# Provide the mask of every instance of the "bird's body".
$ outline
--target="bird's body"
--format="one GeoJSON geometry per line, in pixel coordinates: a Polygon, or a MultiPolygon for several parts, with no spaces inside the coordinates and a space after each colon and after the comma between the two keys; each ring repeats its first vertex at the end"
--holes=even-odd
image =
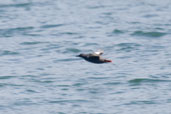
{"type": "Polygon", "coordinates": [[[96,52],[88,54],[82,54],[78,55],[78,57],[82,57],[84,59],[89,62],[100,64],[100,63],[104,63],[113,62],[111,60],[103,59],[100,55],[104,54],[103,53],[102,51],[97,51],[99,52],[96,52]]]}

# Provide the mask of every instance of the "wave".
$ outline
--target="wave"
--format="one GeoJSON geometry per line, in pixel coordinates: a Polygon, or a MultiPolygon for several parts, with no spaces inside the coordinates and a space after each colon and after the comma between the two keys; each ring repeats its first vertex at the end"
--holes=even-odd
{"type": "Polygon", "coordinates": [[[2,8],[15,7],[27,7],[33,4],[31,3],[19,3],[17,4],[1,4],[0,7],[2,8]]]}
{"type": "Polygon", "coordinates": [[[65,52],[68,53],[68,52],[75,53],[81,52],[81,50],[74,48],[67,48],[65,52]]]}
{"type": "Polygon", "coordinates": [[[19,55],[19,53],[17,52],[6,50],[2,50],[4,51],[0,51],[0,56],[9,55],[19,55]]]}
{"type": "Polygon", "coordinates": [[[161,82],[171,82],[171,80],[166,80],[156,79],[142,78],[139,78],[135,79],[129,80],[129,83],[138,83],[136,84],[143,83],[148,83],[161,82]]]}
{"type": "Polygon", "coordinates": [[[153,32],[155,31],[150,32],[140,31],[136,31],[131,34],[133,36],[138,36],[151,37],[157,37],[158,38],[163,36],[167,34],[168,33],[160,32],[153,32]]]}
{"type": "Polygon", "coordinates": [[[0,80],[9,79],[15,78],[17,76],[0,76],[0,80]]]}
{"type": "Polygon", "coordinates": [[[49,43],[47,42],[43,42],[35,41],[33,42],[24,42],[19,44],[24,45],[34,45],[38,44],[49,43]]]}
{"type": "Polygon", "coordinates": [[[116,45],[119,49],[116,50],[120,51],[124,51],[129,52],[133,50],[137,50],[141,45],[136,43],[120,43],[116,45]]]}
{"type": "Polygon", "coordinates": [[[44,25],[39,28],[54,28],[64,26],[66,24],[52,24],[50,25],[44,25]]]}
{"type": "Polygon", "coordinates": [[[121,34],[125,32],[123,30],[115,29],[115,31],[114,29],[112,33],[117,34],[121,34]]]}
{"type": "Polygon", "coordinates": [[[35,28],[31,26],[29,27],[22,27],[12,28],[4,29],[0,29],[0,37],[11,37],[17,34],[21,34],[25,35],[26,34],[35,28]]]}

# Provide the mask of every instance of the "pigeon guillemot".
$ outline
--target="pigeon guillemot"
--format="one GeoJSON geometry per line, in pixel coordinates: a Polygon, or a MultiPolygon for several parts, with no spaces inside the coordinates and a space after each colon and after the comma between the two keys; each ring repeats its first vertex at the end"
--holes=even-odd
{"type": "Polygon", "coordinates": [[[101,55],[104,53],[101,51],[97,51],[97,52],[86,54],[81,54],[76,57],[80,57],[84,59],[89,62],[100,64],[101,63],[108,63],[113,61],[111,60],[109,60],[101,58],[100,54],[101,55]]]}

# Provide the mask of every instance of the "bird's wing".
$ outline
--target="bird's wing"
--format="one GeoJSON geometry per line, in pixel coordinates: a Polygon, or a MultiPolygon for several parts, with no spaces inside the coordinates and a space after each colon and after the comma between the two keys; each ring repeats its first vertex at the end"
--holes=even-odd
{"type": "Polygon", "coordinates": [[[103,53],[103,51],[101,50],[99,50],[95,52],[93,53],[97,55],[102,55],[103,53]]]}

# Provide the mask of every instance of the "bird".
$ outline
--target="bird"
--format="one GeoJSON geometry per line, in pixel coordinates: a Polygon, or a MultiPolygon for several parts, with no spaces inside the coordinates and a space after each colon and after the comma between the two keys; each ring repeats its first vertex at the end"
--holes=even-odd
{"type": "Polygon", "coordinates": [[[105,59],[100,56],[103,54],[103,51],[97,51],[95,52],[86,54],[80,53],[82,54],[77,55],[77,57],[80,57],[89,62],[98,64],[107,63],[109,63],[113,61],[111,60],[105,59]]]}

